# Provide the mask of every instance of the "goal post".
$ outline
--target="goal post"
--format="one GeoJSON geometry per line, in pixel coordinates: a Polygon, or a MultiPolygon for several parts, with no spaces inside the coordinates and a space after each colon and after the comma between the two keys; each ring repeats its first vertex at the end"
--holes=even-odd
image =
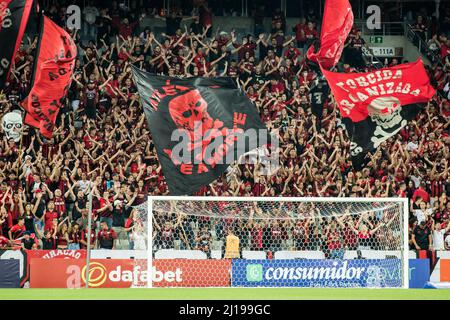
{"type": "Polygon", "coordinates": [[[335,287],[408,288],[408,198],[323,198],[253,197],[236,197],[152,196],[148,198],[147,232],[147,260],[143,268],[147,268],[147,287],[335,287]]]}

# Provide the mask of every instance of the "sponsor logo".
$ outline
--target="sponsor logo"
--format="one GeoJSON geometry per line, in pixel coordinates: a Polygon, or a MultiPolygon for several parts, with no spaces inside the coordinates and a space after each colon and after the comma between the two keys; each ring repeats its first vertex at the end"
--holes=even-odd
{"type": "Polygon", "coordinates": [[[341,279],[343,280],[360,279],[366,268],[362,267],[348,267],[348,263],[346,260],[338,269],[338,262],[334,262],[332,267],[268,267],[264,273],[262,264],[249,264],[246,268],[246,275],[247,281],[254,282],[259,282],[264,280],[302,280],[341,279]]]}
{"type": "MultiPolygon", "coordinates": [[[[143,287],[147,286],[149,278],[146,261],[127,259],[101,259],[91,260],[89,270],[87,270],[86,263],[81,259],[36,259],[31,259],[30,268],[31,279],[30,288],[77,288],[84,287],[87,281],[90,288],[116,288],[143,287]],[[51,272],[52,276],[48,277],[51,272]]],[[[153,286],[160,287],[190,287],[207,286],[222,287],[229,286],[231,261],[187,261],[179,259],[171,260],[160,259],[155,261],[151,271],[153,286]],[[198,273],[199,269],[204,270],[204,273],[198,273]],[[204,277],[205,272],[209,277],[204,277]]]]}
{"type": "MultiPolygon", "coordinates": [[[[89,270],[89,286],[92,287],[98,287],[105,283],[107,276],[106,268],[103,264],[96,262],[91,262],[89,270]]],[[[85,284],[86,282],[86,267],[85,265],[82,269],[81,274],[82,279],[85,284]]]]}
{"type": "Polygon", "coordinates": [[[289,260],[265,261],[257,260],[249,261],[233,260],[233,269],[232,286],[287,286],[310,287],[398,287],[402,285],[401,259],[393,259],[389,261],[383,260],[347,260],[343,261],[333,260],[321,260],[311,259],[306,261],[289,260]]]}
{"type": "Polygon", "coordinates": [[[337,268],[339,262],[333,262],[333,267],[296,267],[298,268],[290,267],[280,267],[276,268],[272,267],[268,268],[265,274],[265,279],[270,280],[278,280],[282,279],[295,280],[304,280],[339,279],[346,280],[359,279],[366,268],[362,267],[348,267],[348,262],[344,261],[341,267],[337,268]]]}
{"type": "Polygon", "coordinates": [[[246,273],[247,281],[254,282],[258,282],[263,280],[263,266],[260,264],[248,264],[246,268],[246,273]]]}
{"type": "MultiPolygon", "coordinates": [[[[146,283],[148,278],[147,271],[138,266],[134,266],[132,270],[126,269],[119,265],[114,270],[108,270],[102,263],[96,262],[91,262],[89,272],[89,287],[101,287],[107,280],[118,283],[120,282],[146,283]]],[[[164,281],[170,283],[175,282],[180,283],[183,281],[181,268],[177,268],[173,271],[161,271],[153,267],[152,270],[152,278],[153,282],[160,282],[164,281]]],[[[82,281],[86,284],[86,266],[83,266],[81,273],[82,281]]]]}

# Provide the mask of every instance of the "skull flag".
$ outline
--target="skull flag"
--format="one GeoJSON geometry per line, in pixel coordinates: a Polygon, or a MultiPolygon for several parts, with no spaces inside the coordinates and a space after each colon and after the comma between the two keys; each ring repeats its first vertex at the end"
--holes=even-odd
{"type": "Polygon", "coordinates": [[[353,25],[354,18],[351,6],[348,0],[326,0],[321,30],[320,45],[318,52],[314,52],[315,48],[312,45],[308,50],[307,55],[308,59],[319,64],[325,69],[329,69],[337,64],[342,54],[344,47],[345,41],[353,25]]]}
{"type": "Polygon", "coordinates": [[[242,155],[265,144],[269,143],[267,129],[260,119],[256,109],[252,103],[236,85],[231,78],[188,78],[182,79],[152,75],[133,66],[133,74],[156,149],[158,157],[171,194],[176,195],[191,194],[218,178],[227,168],[232,163],[242,155]]]}
{"type": "Polygon", "coordinates": [[[58,113],[61,107],[70,85],[73,71],[74,63],[77,52],[75,44],[66,31],[61,28],[46,16],[42,16],[41,31],[38,42],[37,61],[35,68],[32,88],[27,98],[22,102],[22,106],[27,113],[25,119],[25,123],[39,129],[42,135],[47,138],[51,138],[58,113]]]}
{"type": "Polygon", "coordinates": [[[0,0],[0,78],[0,88],[4,88],[9,76],[10,71],[14,61],[16,53],[22,40],[25,31],[32,6],[34,0],[0,0]]]}
{"type": "Polygon", "coordinates": [[[22,116],[20,112],[21,111],[14,111],[7,113],[3,116],[2,121],[2,128],[8,140],[13,139],[16,143],[20,142],[20,140],[22,136],[23,125],[22,120],[22,116]]]}
{"type": "Polygon", "coordinates": [[[435,95],[435,90],[430,84],[429,78],[421,60],[389,68],[385,68],[366,73],[335,73],[321,69],[327,80],[340,110],[341,116],[351,139],[351,152],[353,163],[356,167],[362,166],[366,154],[376,148],[383,142],[400,131],[408,121],[414,118],[421,109],[421,104],[425,104],[435,95]]]}

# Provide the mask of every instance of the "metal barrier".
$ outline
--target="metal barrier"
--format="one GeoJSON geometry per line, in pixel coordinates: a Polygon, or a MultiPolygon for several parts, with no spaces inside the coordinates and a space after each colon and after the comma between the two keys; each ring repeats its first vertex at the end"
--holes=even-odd
{"type": "Polygon", "coordinates": [[[429,49],[429,47],[427,43],[418,33],[414,31],[412,26],[408,23],[406,26],[406,33],[405,35],[409,41],[413,43],[418,49],[421,54],[426,56],[432,63],[436,63],[441,66],[443,67],[439,53],[436,53],[429,49]]]}
{"type": "Polygon", "coordinates": [[[381,24],[379,29],[369,29],[365,20],[355,20],[354,25],[356,25],[363,35],[371,35],[388,36],[401,35],[405,35],[406,31],[406,24],[403,22],[385,22],[381,24]]]}

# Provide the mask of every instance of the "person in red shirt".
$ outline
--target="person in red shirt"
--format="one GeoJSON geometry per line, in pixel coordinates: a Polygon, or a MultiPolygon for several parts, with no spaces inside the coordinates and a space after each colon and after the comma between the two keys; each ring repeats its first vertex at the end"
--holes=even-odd
{"type": "Polygon", "coordinates": [[[25,222],[23,217],[21,217],[18,219],[18,223],[12,227],[11,228],[8,233],[9,237],[9,238],[11,241],[19,238],[23,236],[24,232],[26,231],[25,222]]]}
{"type": "Polygon", "coordinates": [[[6,250],[7,249],[12,249],[14,246],[14,242],[13,242],[7,238],[3,236],[0,236],[0,249],[6,250]]]}
{"type": "Polygon", "coordinates": [[[450,39],[447,39],[446,42],[441,45],[441,54],[442,62],[444,65],[446,61],[445,60],[448,55],[450,55],[450,39]]]}
{"type": "MultiPolygon", "coordinates": [[[[80,244],[80,248],[83,249],[87,249],[88,241],[88,227],[86,227],[81,233],[80,244]]],[[[95,230],[93,229],[91,230],[90,241],[90,248],[93,249],[95,248],[96,240],[97,239],[95,230]]]]}
{"type": "Polygon", "coordinates": [[[71,250],[75,250],[80,249],[81,231],[79,230],[79,226],[77,223],[73,223],[69,231],[69,240],[68,249],[71,250]]]}
{"type": "Polygon", "coordinates": [[[54,208],[57,213],[58,213],[59,217],[64,216],[65,216],[66,210],[65,200],[63,196],[62,197],[62,192],[60,189],[56,189],[54,193],[54,197],[55,196],[53,200],[54,204],[54,208]]]}
{"type": "Polygon", "coordinates": [[[430,201],[430,196],[428,192],[426,190],[426,184],[425,182],[421,182],[420,187],[414,191],[412,198],[412,202],[415,202],[417,197],[418,197],[422,198],[423,201],[428,202],[430,201]]]}
{"type": "Polygon", "coordinates": [[[47,211],[44,215],[44,228],[45,230],[49,230],[53,228],[53,219],[58,219],[60,215],[59,214],[56,210],[55,212],[55,204],[53,200],[51,201],[49,201],[47,207],[47,211]]]}
{"type": "Polygon", "coordinates": [[[337,222],[333,220],[329,224],[325,233],[326,241],[329,254],[328,258],[333,259],[343,259],[344,253],[342,242],[341,234],[338,229],[336,223],[337,222]]]}
{"type": "Polygon", "coordinates": [[[212,12],[210,8],[208,7],[208,3],[209,2],[205,1],[199,6],[199,16],[200,22],[206,30],[207,29],[208,29],[207,34],[206,32],[207,37],[211,37],[212,31],[212,12]]]}
{"type": "Polygon", "coordinates": [[[289,46],[288,47],[286,51],[285,49],[284,55],[285,59],[289,59],[293,61],[297,60],[297,58],[301,56],[301,53],[299,49],[295,47],[295,46],[294,42],[290,42],[289,46]]]}
{"type": "Polygon", "coordinates": [[[294,33],[295,31],[295,36],[298,48],[303,48],[306,42],[305,28],[307,27],[306,24],[306,19],[303,17],[301,17],[299,22],[293,29],[294,33]]]}
{"type": "Polygon", "coordinates": [[[140,15],[139,21],[135,21],[131,23],[129,22],[128,18],[123,19],[122,23],[121,23],[116,27],[119,29],[119,33],[122,38],[127,39],[132,36],[133,32],[133,31],[138,24],[142,21],[143,17],[141,16],[140,15]]]}
{"type": "Polygon", "coordinates": [[[306,46],[308,47],[313,44],[313,43],[318,37],[318,32],[312,22],[308,22],[308,23],[305,29],[304,27],[304,32],[306,40],[306,46]]]}

